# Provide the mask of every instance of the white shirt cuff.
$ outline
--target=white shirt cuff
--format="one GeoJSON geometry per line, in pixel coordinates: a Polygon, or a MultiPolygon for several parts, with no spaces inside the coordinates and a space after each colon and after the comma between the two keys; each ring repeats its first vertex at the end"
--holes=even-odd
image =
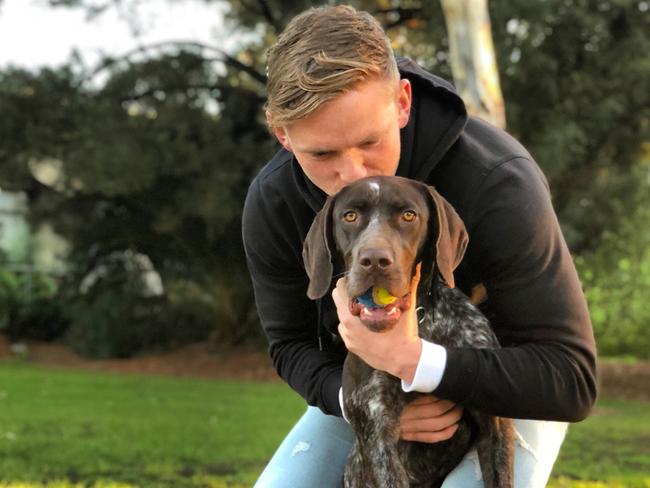
{"type": "Polygon", "coordinates": [[[440,383],[443,376],[446,365],[447,357],[447,353],[445,348],[437,344],[422,340],[422,349],[414,377],[413,382],[409,384],[402,379],[401,383],[403,391],[408,392],[415,391],[425,393],[430,393],[434,391],[440,383]]]}
{"type": "Polygon", "coordinates": [[[341,410],[343,419],[347,422],[349,423],[349,421],[345,414],[343,398],[343,392],[342,387],[340,387],[338,397],[341,410]]]}

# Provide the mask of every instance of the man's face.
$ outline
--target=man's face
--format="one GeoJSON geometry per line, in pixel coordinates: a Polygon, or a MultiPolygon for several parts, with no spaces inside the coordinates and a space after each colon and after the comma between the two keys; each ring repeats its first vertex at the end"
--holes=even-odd
{"type": "Polygon", "coordinates": [[[308,178],[328,195],[333,195],[345,186],[366,176],[395,175],[400,158],[400,131],[408,122],[411,103],[411,88],[408,80],[395,81],[373,78],[362,83],[353,89],[324,104],[309,116],[283,127],[274,128],[274,132],[281,144],[294,155],[308,178]]]}

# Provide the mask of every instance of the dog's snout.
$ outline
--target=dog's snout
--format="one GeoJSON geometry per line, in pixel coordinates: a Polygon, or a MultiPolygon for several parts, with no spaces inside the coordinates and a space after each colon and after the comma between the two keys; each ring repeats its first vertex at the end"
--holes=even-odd
{"type": "Polygon", "coordinates": [[[361,251],[359,257],[359,263],[364,269],[369,270],[377,268],[385,270],[393,265],[394,261],[393,257],[388,250],[379,248],[366,248],[361,251]]]}

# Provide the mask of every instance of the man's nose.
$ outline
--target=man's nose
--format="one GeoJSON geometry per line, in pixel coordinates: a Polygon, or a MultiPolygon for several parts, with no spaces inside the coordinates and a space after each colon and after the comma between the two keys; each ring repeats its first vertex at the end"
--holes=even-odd
{"type": "Polygon", "coordinates": [[[367,171],[363,155],[360,151],[351,150],[345,153],[344,153],[339,164],[339,174],[342,181],[346,183],[351,183],[367,176],[367,171]]]}

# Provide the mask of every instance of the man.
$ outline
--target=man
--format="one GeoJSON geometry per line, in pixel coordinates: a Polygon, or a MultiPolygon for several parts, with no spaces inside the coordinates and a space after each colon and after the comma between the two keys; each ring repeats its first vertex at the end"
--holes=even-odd
{"type": "MultiPolygon", "coordinates": [[[[268,99],[266,107],[267,123],[283,147],[253,181],[248,193],[243,220],[243,236],[259,314],[278,374],[312,406],[287,437],[258,482],[258,487],[338,487],[352,436],[341,410],[341,371],[347,348],[372,366],[402,379],[403,388],[429,393],[406,408],[400,424],[401,439],[435,443],[453,436],[464,405],[496,415],[516,419],[515,480],[518,487],[544,487],[564,436],[566,422],[584,419],[596,397],[594,341],[585,300],[550,201],[546,180],[530,155],[511,136],[469,115],[453,87],[405,58],[396,63],[388,38],[372,16],[341,5],[307,11],[292,20],[268,54],[268,99]],[[330,296],[313,303],[306,296],[308,280],[301,258],[302,244],[313,219],[328,195],[365,176],[394,174],[430,183],[453,205],[467,226],[470,242],[465,258],[455,273],[456,283],[462,291],[485,290],[487,298],[481,305],[504,347],[498,351],[448,350],[417,338],[412,314],[406,314],[390,332],[372,333],[347,312],[344,287],[338,285],[330,296]]],[[[445,482],[446,487],[482,486],[475,452],[471,452],[445,482]]]]}

